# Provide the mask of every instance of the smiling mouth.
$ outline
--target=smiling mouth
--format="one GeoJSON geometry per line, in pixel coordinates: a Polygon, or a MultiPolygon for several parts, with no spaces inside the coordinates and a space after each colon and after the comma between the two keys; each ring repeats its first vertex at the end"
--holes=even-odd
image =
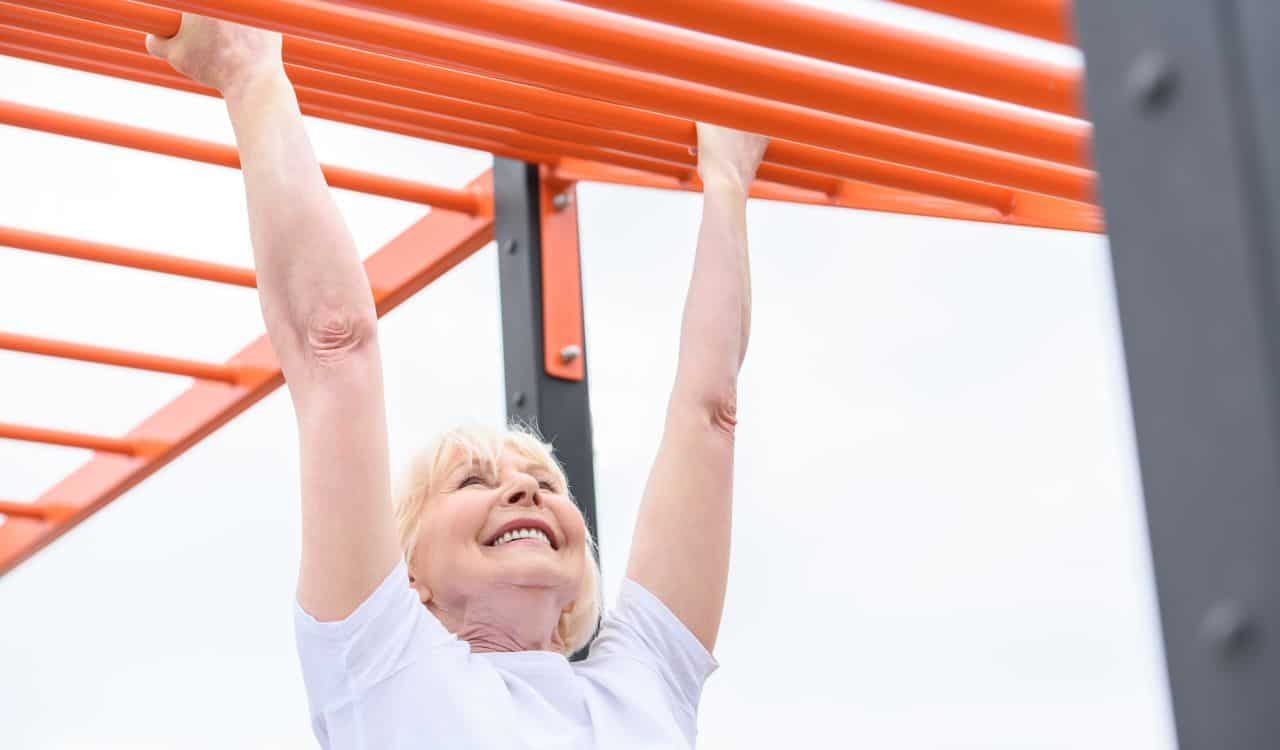
{"type": "Polygon", "coordinates": [[[499,536],[486,546],[497,547],[520,542],[544,545],[554,550],[556,548],[546,532],[536,527],[512,529],[499,536]]]}

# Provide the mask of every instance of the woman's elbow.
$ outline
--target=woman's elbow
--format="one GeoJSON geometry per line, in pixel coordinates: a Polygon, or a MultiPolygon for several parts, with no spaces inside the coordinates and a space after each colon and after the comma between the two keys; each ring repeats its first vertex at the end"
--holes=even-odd
{"type": "Polygon", "coordinates": [[[349,359],[357,353],[371,348],[377,340],[377,320],[375,312],[339,307],[320,309],[308,316],[305,326],[305,336],[306,358],[321,366],[336,365],[349,359]]]}

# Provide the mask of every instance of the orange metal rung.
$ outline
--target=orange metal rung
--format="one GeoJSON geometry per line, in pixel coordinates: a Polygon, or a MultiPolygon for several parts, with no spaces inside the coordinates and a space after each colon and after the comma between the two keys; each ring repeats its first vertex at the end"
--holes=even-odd
{"type": "Polygon", "coordinates": [[[75,513],[75,509],[67,506],[47,502],[31,503],[24,503],[0,500],[0,514],[12,517],[32,519],[43,521],[54,521],[63,519],[75,513]]]}
{"type": "Polygon", "coordinates": [[[142,441],[101,436],[0,422],[0,438],[3,438],[85,449],[134,457],[144,457],[163,450],[162,446],[142,441]]]}
{"type": "Polygon", "coordinates": [[[654,2],[650,0],[571,0],[576,3],[627,14],[761,46],[781,50],[1082,119],[1082,73],[1078,66],[1068,66],[998,52],[978,46],[844,13],[771,0],[702,0],[698,2],[654,2]]]}
{"type": "MultiPolygon", "coordinates": [[[[1085,202],[1093,202],[1096,177],[1091,171],[883,126],[625,68],[597,63],[586,59],[346,6],[303,0],[274,0],[268,4],[246,0],[155,0],[157,4],[318,39],[439,65],[445,57],[454,64],[514,77],[573,93],[775,136],[858,155],[1085,202]]],[[[104,16],[133,13],[132,4],[119,0],[24,0],[19,4],[61,9],[77,15],[94,14],[97,7],[104,16]]],[[[179,15],[172,12],[166,25],[152,9],[129,25],[152,24],[146,30],[171,35],[178,27],[179,15]]]]}
{"type": "Polygon", "coordinates": [[[1069,0],[892,0],[898,4],[911,6],[934,12],[1063,44],[1074,44],[1074,35],[1071,25],[1071,8],[1069,0]]]}
{"type": "MultiPolygon", "coordinates": [[[[35,130],[234,168],[239,168],[239,158],[235,148],[231,146],[4,101],[0,101],[0,123],[35,130]]],[[[331,186],[430,205],[435,207],[474,215],[480,211],[478,197],[472,193],[382,176],[340,167],[326,166],[322,169],[331,186]]]]}
{"type": "Polygon", "coordinates": [[[187,376],[201,379],[231,383],[240,382],[245,377],[239,368],[219,364],[205,363],[169,357],[128,351],[4,332],[0,332],[0,349],[39,355],[187,376]]]}
{"type": "Polygon", "coordinates": [[[1072,122],[958,97],[943,91],[928,91],[851,69],[840,69],[791,56],[772,54],[719,38],[684,34],[627,17],[581,7],[536,0],[365,0],[362,5],[390,10],[406,16],[542,45],[675,78],[908,130],[1078,166],[1088,165],[1092,127],[1086,122],[1072,122]]]}
{"type": "MultiPolygon", "coordinates": [[[[633,161],[622,166],[649,168],[685,180],[692,179],[695,157],[683,146],[469,102],[355,79],[291,65],[286,69],[298,85],[302,104],[325,99],[332,90],[377,97],[384,102],[446,111],[451,117],[469,117],[501,123],[527,131],[551,131],[560,141],[556,149],[615,164],[620,157],[602,151],[584,152],[579,143],[594,143],[616,151],[638,153],[680,166],[667,168],[633,161]]],[[[131,77],[184,90],[213,94],[171,71],[162,61],[122,49],[140,46],[141,35],[124,29],[0,3],[0,23],[20,23],[22,28],[0,27],[0,38],[21,42],[29,49],[19,49],[0,42],[0,50],[39,60],[108,73],[120,71],[98,63],[144,69],[145,77],[131,77]],[[111,45],[110,51],[81,41],[86,39],[111,45]],[[30,26],[55,32],[58,36],[29,30],[30,26]],[[61,56],[66,53],[94,60],[74,60],[61,56]]],[[[987,206],[1008,214],[1019,195],[1011,189],[778,140],[769,150],[785,153],[786,160],[814,174],[770,163],[763,164],[758,175],[763,179],[804,189],[832,194],[842,189],[839,182],[816,176],[826,174],[987,206]]],[[[350,98],[331,110],[368,111],[372,106],[350,98]]],[[[416,118],[393,110],[390,116],[408,121],[416,118]]],[[[474,128],[469,123],[449,122],[452,128],[474,128]]],[[[438,128],[442,121],[436,120],[426,124],[438,128]]]]}
{"type": "Polygon", "coordinates": [[[0,226],[0,245],[29,251],[121,266],[185,277],[252,288],[256,288],[256,275],[253,270],[174,256],[147,252],[83,240],[0,226]]]}

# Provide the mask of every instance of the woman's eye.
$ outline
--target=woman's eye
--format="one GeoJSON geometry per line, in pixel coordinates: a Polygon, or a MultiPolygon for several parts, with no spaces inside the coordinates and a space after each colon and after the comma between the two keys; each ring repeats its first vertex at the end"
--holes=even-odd
{"type": "Polygon", "coordinates": [[[555,487],[551,483],[546,481],[543,481],[539,483],[540,488],[546,491],[551,492],[555,492],[555,487]]]}
{"type": "Polygon", "coordinates": [[[459,485],[459,489],[478,484],[483,485],[485,480],[479,476],[473,475],[468,477],[459,485]]]}

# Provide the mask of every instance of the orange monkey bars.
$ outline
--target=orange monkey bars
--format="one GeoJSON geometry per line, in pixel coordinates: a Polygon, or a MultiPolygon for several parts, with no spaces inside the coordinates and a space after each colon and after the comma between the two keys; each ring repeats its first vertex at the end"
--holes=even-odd
{"type": "MultiPolygon", "coordinates": [[[[205,95],[216,95],[145,53],[144,36],[176,34],[182,10],[283,31],[285,68],[307,115],[478,150],[542,165],[544,274],[550,285],[576,286],[576,213],[558,211],[580,180],[677,190],[698,190],[695,119],[773,136],[751,195],[770,199],[959,219],[1096,232],[1103,229],[1089,157],[1092,126],[1081,118],[1081,71],[871,20],[766,0],[709,0],[699,3],[639,0],[359,0],[151,0],[0,0],[0,54],[205,95]]],[[[0,575],[9,570],[284,382],[265,336],[224,363],[208,363],[0,331],[0,349],[194,378],[189,390],[122,436],[99,436],[0,422],[0,437],[91,450],[92,459],[32,502],[0,501],[0,575]]],[[[328,165],[322,168],[329,185],[438,208],[368,259],[365,265],[380,316],[494,238],[493,188],[488,174],[459,190],[328,165]]],[[[234,147],[0,100],[0,123],[228,167],[240,166],[234,147]]],[[[0,246],[244,287],[256,286],[254,271],[0,225],[0,246]]],[[[1060,0],[906,0],[902,3],[1059,42],[1069,39],[1067,5],[1060,0]]],[[[545,372],[578,381],[586,375],[581,352],[581,310],[553,293],[544,297],[545,372]]]]}

